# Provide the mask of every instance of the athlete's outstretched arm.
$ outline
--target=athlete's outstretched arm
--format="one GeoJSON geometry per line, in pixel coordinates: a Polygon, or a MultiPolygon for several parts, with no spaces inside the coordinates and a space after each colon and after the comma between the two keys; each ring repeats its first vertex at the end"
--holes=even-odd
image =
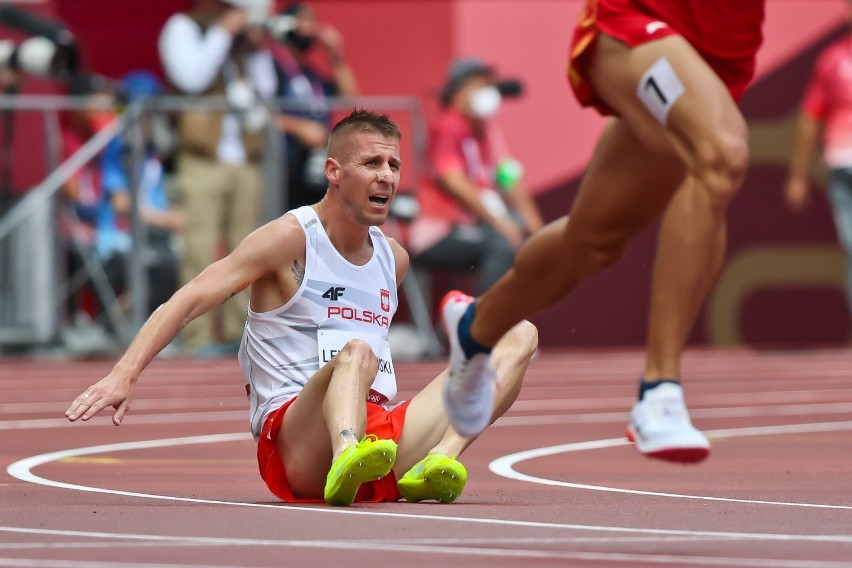
{"type": "Polygon", "coordinates": [[[69,420],[87,420],[108,407],[116,408],[112,423],[119,425],[129,408],[132,392],[140,374],[155,356],[176,337],[179,331],[195,318],[209,311],[249,286],[252,282],[283,265],[287,258],[298,254],[300,244],[304,248],[304,238],[299,239],[301,231],[297,226],[282,218],[265,225],[251,234],[227,257],[211,265],[179,290],[152,314],[139,331],[126,352],[108,375],[89,387],[71,403],[65,414],[69,420]]]}

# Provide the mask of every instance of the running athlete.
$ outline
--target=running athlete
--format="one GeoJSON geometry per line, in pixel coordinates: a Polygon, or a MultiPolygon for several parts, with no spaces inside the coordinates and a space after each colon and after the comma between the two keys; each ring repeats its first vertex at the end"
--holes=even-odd
{"type": "MultiPolygon", "coordinates": [[[[384,223],[400,180],[400,130],[387,116],[358,109],[336,125],[330,137],[325,171],[330,186],[319,203],[294,210],[254,231],[227,257],[209,266],[154,313],[111,372],[76,398],[65,413],[69,420],[88,420],[106,407],[115,407],[113,423],[119,425],[130,406],[132,391],[142,370],[185,324],[250,286],[250,308],[239,354],[251,409],[251,430],[256,441],[260,473],[270,490],[284,501],[319,501],[346,506],[354,501],[435,500],[447,503],[457,500],[468,478],[464,466],[455,459],[471,442],[451,429],[439,397],[447,375],[444,371],[409,401],[390,405],[398,387],[388,345],[388,329],[397,307],[397,287],[410,264],[406,251],[376,228],[384,223]]],[[[495,418],[505,412],[517,397],[525,371],[538,342],[534,325],[524,322],[513,328],[495,348],[492,358],[501,387],[495,403],[495,418]]]]}
{"type": "Polygon", "coordinates": [[[764,13],[764,0],[709,2],[705,0],[588,0],[574,33],[568,79],[580,102],[613,116],[598,141],[570,214],[548,225],[521,248],[510,272],[476,301],[447,301],[442,317],[451,332],[450,377],[443,397],[453,425],[464,435],[475,435],[489,422],[494,374],[487,356],[500,337],[525,317],[551,305],[568,295],[583,279],[616,262],[631,239],[664,212],[654,270],[647,359],[627,433],[641,453],[678,462],[699,462],[709,455],[710,443],[691,423],[680,383],[680,360],[686,337],[722,266],[726,238],[725,211],[743,178],[748,164],[747,127],[736,103],[753,75],[764,13]]]}

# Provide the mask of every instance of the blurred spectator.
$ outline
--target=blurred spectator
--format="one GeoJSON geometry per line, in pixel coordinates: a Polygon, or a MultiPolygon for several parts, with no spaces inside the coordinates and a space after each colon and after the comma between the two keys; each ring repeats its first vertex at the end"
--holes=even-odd
{"type": "MultiPolygon", "coordinates": [[[[114,219],[110,202],[103,193],[102,162],[106,151],[102,151],[77,171],[64,186],[64,195],[67,205],[61,216],[61,232],[67,244],[68,276],[78,282],[73,286],[80,291],[69,298],[69,313],[77,324],[82,319],[96,319],[109,328],[109,321],[104,315],[104,306],[98,294],[88,285],[89,279],[79,280],[88,254],[95,261],[95,249],[99,227],[106,225],[108,219],[114,219]]],[[[73,96],[87,96],[86,108],[74,110],[63,116],[62,140],[64,158],[74,154],[97,132],[115,118],[113,87],[100,76],[80,75],[69,85],[69,94],[73,96]]],[[[119,290],[124,284],[124,271],[119,262],[106,262],[105,258],[100,264],[113,290],[119,290]]]]}
{"type": "Polygon", "coordinates": [[[4,94],[16,94],[20,88],[20,79],[19,75],[16,71],[5,66],[0,66],[0,91],[4,94]]]}
{"type": "Polygon", "coordinates": [[[516,250],[527,236],[543,227],[542,217],[523,184],[520,164],[509,155],[502,134],[490,119],[499,108],[502,94],[518,94],[521,88],[517,82],[496,82],[493,68],[476,59],[461,59],[452,63],[441,97],[442,111],[430,130],[428,166],[431,170],[419,192],[421,212],[411,227],[410,247],[416,257],[416,262],[439,267],[474,266],[478,271],[478,294],[490,287],[511,267],[516,250]]]}
{"type": "Polygon", "coordinates": [[[824,161],[829,171],[828,196],[832,209],[838,236],[847,256],[847,301],[852,314],[852,35],[848,35],[828,46],[819,56],[803,98],[789,171],[784,190],[787,203],[792,211],[801,211],[807,206],[809,198],[809,173],[821,134],[824,161]]]}
{"type": "MultiPolygon", "coordinates": [[[[117,298],[125,291],[128,259],[132,248],[131,221],[131,185],[128,173],[130,162],[129,148],[122,138],[116,138],[73,176],[66,185],[65,193],[72,210],[65,217],[64,228],[66,237],[74,240],[76,246],[69,247],[69,261],[70,275],[85,265],[82,256],[88,254],[101,268],[117,298]]],[[[148,276],[149,300],[148,313],[167,300],[177,287],[177,259],[172,247],[172,232],[180,229],[182,216],[180,211],[172,208],[166,195],[162,163],[158,152],[151,141],[150,124],[143,120],[143,134],[145,141],[145,157],[139,173],[138,193],[140,218],[146,227],[147,239],[142,254],[148,276]]],[[[64,136],[64,151],[67,156],[72,155],[91,137],[117,117],[114,88],[100,77],[83,77],[72,83],[70,95],[87,95],[91,104],[89,108],[72,112],[64,136]]],[[[128,100],[159,94],[162,88],[156,78],[147,72],[128,74],[119,89],[128,100]]],[[[104,314],[103,299],[87,288],[72,304],[72,314],[81,310],[111,330],[111,324],[104,314]]]]}
{"type": "Polygon", "coordinates": [[[344,56],[342,37],[334,27],[318,22],[310,6],[303,1],[291,5],[276,19],[271,31],[279,42],[272,48],[279,77],[279,96],[304,104],[304,109],[286,110],[279,118],[279,126],[286,136],[287,168],[287,210],[317,202],[324,194],[328,184],[325,175],[326,145],[330,129],[331,115],[325,99],[332,96],[357,96],[358,90],[354,75],[344,56]],[[318,46],[331,72],[331,77],[326,77],[315,64],[318,46]]]}
{"type": "MultiPolygon", "coordinates": [[[[178,118],[179,145],[176,164],[177,187],[185,216],[181,281],[186,283],[223,253],[229,252],[259,224],[263,185],[260,167],[263,133],[269,115],[259,100],[275,96],[277,80],[272,55],[261,47],[266,37],[261,25],[269,14],[271,3],[265,0],[194,0],[191,11],[173,15],[166,23],[159,37],[159,53],[167,77],[178,91],[190,95],[225,95],[232,112],[184,111],[178,118]]],[[[213,314],[206,314],[186,327],[182,337],[187,348],[197,349],[223,342],[235,349],[241,337],[248,303],[246,293],[224,304],[219,338],[213,314]]]]}
{"type": "MultiPolygon", "coordinates": [[[[142,258],[148,277],[148,315],[168,299],[178,286],[177,259],[173,246],[173,234],[182,228],[183,212],[172,205],[167,195],[163,162],[160,151],[153,141],[153,117],[145,115],[141,121],[144,149],[143,163],[139,165],[137,193],[139,218],[145,226],[146,241],[142,251],[142,258]]],[[[131,181],[128,168],[131,164],[131,149],[125,141],[117,139],[105,149],[102,161],[103,195],[109,204],[98,227],[95,244],[99,258],[110,263],[117,257],[125,267],[132,244],[130,229],[131,201],[131,181]]],[[[127,102],[162,94],[162,86],[153,74],[141,71],[128,74],[122,81],[121,92],[127,102]]]]}

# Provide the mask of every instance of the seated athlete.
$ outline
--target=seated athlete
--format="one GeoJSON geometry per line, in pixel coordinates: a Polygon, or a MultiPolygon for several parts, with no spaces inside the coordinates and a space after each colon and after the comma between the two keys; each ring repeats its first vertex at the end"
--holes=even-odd
{"type": "MultiPolygon", "coordinates": [[[[451,429],[440,398],[446,370],[409,401],[389,405],[396,393],[396,379],[388,345],[388,329],[397,307],[397,289],[410,263],[404,248],[376,228],[384,223],[400,180],[400,130],[387,116],[357,109],[335,126],[329,140],[326,173],[329,184],[324,198],[317,204],[296,209],[254,231],[227,257],[213,264],[177,292],[151,316],[111,372],[76,398],[65,413],[69,420],[88,420],[106,407],[116,408],[112,421],[118,426],[130,407],[132,391],[142,370],[186,324],[244,289],[250,287],[250,308],[239,354],[251,409],[251,430],[256,441],[260,474],[273,494],[288,502],[324,500],[335,505],[348,505],[354,501],[435,500],[447,503],[457,500],[468,478],[464,466],[454,459],[472,442],[451,429]]],[[[537,346],[537,330],[530,322],[520,322],[496,345],[492,359],[498,378],[493,418],[502,415],[517,397],[529,361],[537,346]]]]}

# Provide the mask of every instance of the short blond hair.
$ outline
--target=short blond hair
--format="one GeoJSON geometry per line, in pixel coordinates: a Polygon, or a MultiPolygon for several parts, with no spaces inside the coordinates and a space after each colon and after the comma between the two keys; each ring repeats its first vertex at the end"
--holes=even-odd
{"type": "Polygon", "coordinates": [[[401,131],[397,123],[386,114],[382,114],[361,108],[356,108],[348,115],[339,121],[331,131],[328,144],[329,155],[333,154],[332,150],[341,139],[355,132],[373,132],[391,138],[401,140],[402,136],[401,131]]]}

